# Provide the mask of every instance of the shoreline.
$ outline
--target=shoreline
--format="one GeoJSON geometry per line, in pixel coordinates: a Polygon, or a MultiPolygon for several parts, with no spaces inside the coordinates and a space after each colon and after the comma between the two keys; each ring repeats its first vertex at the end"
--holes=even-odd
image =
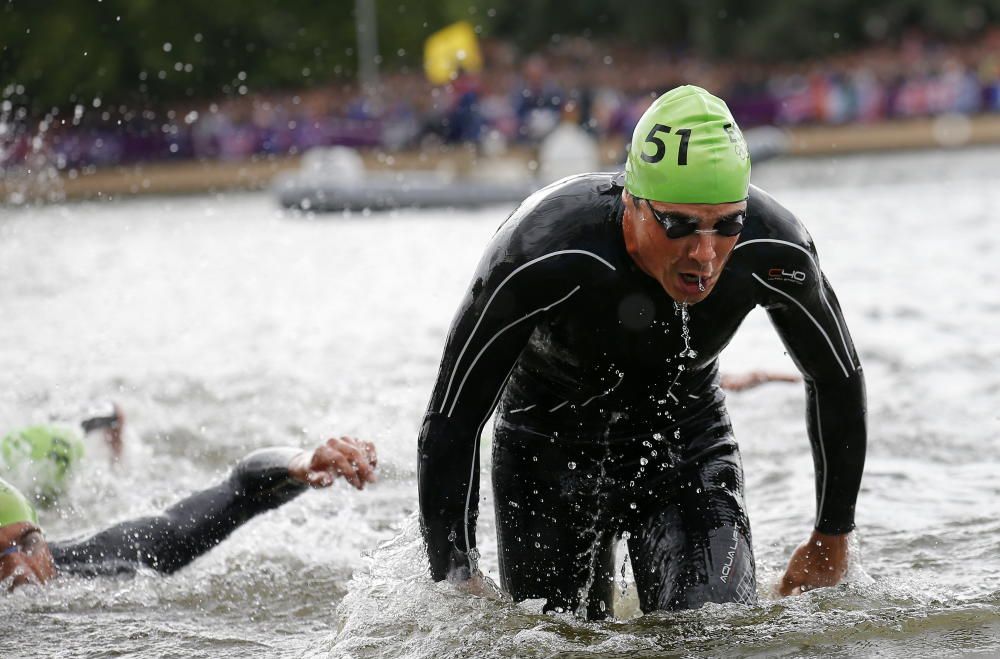
{"type": "MultiPolygon", "coordinates": [[[[6,175],[0,180],[0,204],[112,199],[144,195],[182,195],[266,189],[277,174],[298,170],[301,156],[257,156],[245,161],[198,161],[141,163],[52,176],[6,175]]],[[[839,126],[792,127],[784,131],[788,138],[786,157],[825,157],[873,152],[978,146],[1000,143],[1000,115],[984,115],[975,117],[954,116],[839,126]]],[[[360,152],[366,168],[371,171],[412,170],[438,170],[458,175],[472,170],[478,164],[474,148],[457,146],[430,152],[388,152],[372,150],[360,152]]],[[[537,149],[514,145],[502,156],[491,159],[490,165],[514,173],[534,170],[537,149]]],[[[603,140],[599,147],[605,165],[617,165],[625,149],[617,140],[603,140]]],[[[486,159],[479,157],[481,168],[486,159]]]]}

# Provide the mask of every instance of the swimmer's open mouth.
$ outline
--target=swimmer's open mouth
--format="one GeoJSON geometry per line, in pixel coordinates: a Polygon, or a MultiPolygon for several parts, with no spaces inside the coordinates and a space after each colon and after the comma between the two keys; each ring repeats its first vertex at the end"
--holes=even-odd
{"type": "Polygon", "coordinates": [[[680,275],[683,280],[687,283],[696,285],[700,282],[708,281],[707,279],[697,274],[681,273],[680,275]]]}

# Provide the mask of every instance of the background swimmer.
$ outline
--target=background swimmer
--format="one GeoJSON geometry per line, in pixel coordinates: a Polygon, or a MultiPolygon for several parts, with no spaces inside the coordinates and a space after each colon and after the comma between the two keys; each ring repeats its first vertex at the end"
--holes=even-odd
{"type": "Polygon", "coordinates": [[[44,584],[59,574],[90,577],[132,573],[145,568],[164,574],[173,573],[222,542],[230,533],[255,516],[289,502],[307,489],[329,487],[340,476],[358,490],[375,481],[376,455],[373,444],[346,437],[329,439],[311,452],[290,448],[271,448],[254,451],[238,463],[224,482],[186,497],[160,514],[117,523],[97,533],[79,540],[48,542],[38,522],[37,514],[28,499],[14,486],[0,479],[0,583],[8,584],[10,590],[26,584],[44,584]]]}

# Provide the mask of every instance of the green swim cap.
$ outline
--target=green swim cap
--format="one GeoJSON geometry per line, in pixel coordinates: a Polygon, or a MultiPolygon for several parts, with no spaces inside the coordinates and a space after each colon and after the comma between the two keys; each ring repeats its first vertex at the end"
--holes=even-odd
{"type": "Polygon", "coordinates": [[[20,491],[0,477],[0,527],[16,523],[28,521],[37,525],[38,521],[36,511],[20,491]]]}
{"type": "Polygon", "coordinates": [[[725,102],[699,87],[688,85],[675,88],[659,97],[641,117],[634,131],[626,163],[625,187],[634,196],[662,202],[719,204],[740,201],[747,198],[751,167],[747,145],[725,102]]]}
{"type": "Polygon", "coordinates": [[[84,455],[84,444],[80,435],[70,428],[51,425],[37,425],[10,433],[0,440],[0,459],[5,467],[4,474],[27,490],[31,490],[36,499],[44,503],[50,503],[62,495],[68,475],[84,455]]]}

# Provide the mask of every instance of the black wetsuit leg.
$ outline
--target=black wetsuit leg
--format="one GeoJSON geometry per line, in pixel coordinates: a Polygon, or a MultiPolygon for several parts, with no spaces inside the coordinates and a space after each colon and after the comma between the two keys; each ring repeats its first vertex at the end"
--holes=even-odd
{"type": "Polygon", "coordinates": [[[493,473],[501,584],[515,601],[538,598],[546,599],[545,611],[574,611],[593,619],[602,619],[611,614],[614,567],[614,550],[619,523],[608,513],[613,507],[608,499],[612,492],[601,481],[601,455],[596,455],[593,447],[578,443],[570,446],[527,431],[498,424],[494,438],[493,473]]]}
{"type": "Polygon", "coordinates": [[[676,428],[682,444],[668,443],[669,431],[619,439],[590,441],[555,436],[499,419],[494,432],[493,478],[502,587],[516,600],[546,598],[546,610],[560,609],[584,612],[592,620],[611,615],[615,544],[625,531],[643,611],[696,608],[708,602],[756,603],[756,586],[750,530],[743,498],[743,475],[738,451],[725,410],[709,410],[676,428]]]}
{"type": "Polygon", "coordinates": [[[708,602],[753,604],[757,602],[755,572],[750,531],[743,498],[743,474],[738,450],[734,447],[729,451],[711,456],[681,471],[666,506],[640,507],[638,518],[630,533],[628,544],[641,606],[643,612],[697,608],[708,602]]]}

